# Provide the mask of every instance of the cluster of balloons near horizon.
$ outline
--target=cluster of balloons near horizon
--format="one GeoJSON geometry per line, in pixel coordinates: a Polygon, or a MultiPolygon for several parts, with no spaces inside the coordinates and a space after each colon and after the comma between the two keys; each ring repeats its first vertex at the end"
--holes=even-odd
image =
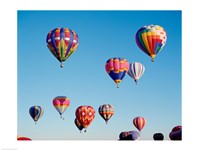
{"type": "Polygon", "coordinates": [[[133,131],[135,130],[129,131],[124,131],[119,134],[119,140],[138,140],[140,139],[140,135],[141,131],[144,127],[146,125],[146,121],[144,117],[138,116],[139,117],[135,117],[133,120],[133,125],[139,130],[137,131],[133,131]]]}

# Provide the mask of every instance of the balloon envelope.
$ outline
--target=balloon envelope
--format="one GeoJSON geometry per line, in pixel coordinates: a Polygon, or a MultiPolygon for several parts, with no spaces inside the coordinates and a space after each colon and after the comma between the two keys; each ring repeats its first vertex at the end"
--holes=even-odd
{"type": "Polygon", "coordinates": [[[17,140],[20,141],[30,141],[33,140],[27,137],[17,137],[17,140]]]}
{"type": "Polygon", "coordinates": [[[166,32],[163,27],[162,27],[158,25],[147,25],[149,26],[144,26],[140,28],[137,32],[135,36],[136,42],[138,46],[141,50],[152,58],[152,61],[154,61],[154,59],[156,56],[162,49],[165,45],[166,44],[167,36],[166,32]]]}
{"type": "Polygon", "coordinates": [[[137,117],[133,119],[133,123],[136,128],[140,131],[143,129],[146,123],[146,119],[145,121],[144,117],[137,117]]]}
{"type": "Polygon", "coordinates": [[[164,135],[161,133],[156,133],[153,135],[153,139],[156,140],[164,140],[164,135]]]}
{"type": "Polygon", "coordinates": [[[36,122],[41,118],[44,112],[43,108],[40,106],[33,106],[29,109],[29,113],[33,120],[36,122]]]}
{"type": "Polygon", "coordinates": [[[76,118],[75,118],[74,122],[77,128],[81,131],[84,127],[80,124],[76,118]]]}
{"type": "Polygon", "coordinates": [[[135,63],[130,63],[129,68],[128,75],[132,78],[133,78],[136,83],[137,83],[137,82],[141,77],[143,74],[145,70],[145,69],[144,65],[138,62],[133,62],[135,63]]]}
{"type": "Polygon", "coordinates": [[[121,132],[119,136],[119,139],[122,140],[139,140],[140,136],[140,133],[136,131],[127,131],[129,132],[124,131],[126,132],[121,132]]]}
{"type": "Polygon", "coordinates": [[[179,130],[174,132],[170,132],[169,136],[171,140],[182,140],[182,129],[179,130]]]}
{"type": "Polygon", "coordinates": [[[69,106],[70,104],[70,99],[65,96],[58,96],[53,99],[53,104],[56,109],[59,113],[61,116],[69,106]]]}
{"type": "Polygon", "coordinates": [[[109,75],[114,81],[117,85],[118,88],[118,83],[120,83],[125,76],[129,69],[129,63],[126,59],[119,57],[114,57],[116,58],[112,58],[108,59],[105,65],[105,67],[106,71],[109,75]]]}
{"type": "Polygon", "coordinates": [[[61,67],[63,67],[63,66],[62,62],[66,61],[71,55],[73,53],[74,53],[77,48],[79,43],[79,39],[77,33],[74,31],[68,28],[56,28],[52,30],[47,34],[47,36],[46,40],[47,46],[51,52],[61,63],[61,67]]]}
{"type": "Polygon", "coordinates": [[[95,116],[95,111],[93,107],[91,106],[87,106],[87,105],[85,106],[80,106],[77,108],[75,113],[76,117],[76,118],[83,128],[87,128],[91,123],[93,120],[95,116]]]}
{"type": "Polygon", "coordinates": [[[114,107],[112,105],[108,104],[103,104],[105,105],[101,105],[98,110],[100,115],[106,122],[107,123],[109,119],[113,116],[114,112],[114,107]]]}

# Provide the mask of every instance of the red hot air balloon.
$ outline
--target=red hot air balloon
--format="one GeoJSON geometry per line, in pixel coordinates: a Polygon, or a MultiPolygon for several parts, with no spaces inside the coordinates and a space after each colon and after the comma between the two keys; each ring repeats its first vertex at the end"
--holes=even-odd
{"type": "Polygon", "coordinates": [[[31,141],[33,139],[27,138],[29,137],[18,136],[17,139],[19,141],[31,141]]]}
{"type": "Polygon", "coordinates": [[[85,127],[85,131],[86,133],[86,128],[90,125],[93,120],[95,116],[95,111],[93,107],[91,106],[87,106],[88,105],[84,106],[80,106],[77,108],[75,113],[77,121],[79,122],[81,126],[83,126],[84,129],[85,127]]]}
{"type": "Polygon", "coordinates": [[[133,119],[133,123],[136,128],[140,131],[143,129],[146,123],[146,120],[142,117],[137,117],[133,119]]]}

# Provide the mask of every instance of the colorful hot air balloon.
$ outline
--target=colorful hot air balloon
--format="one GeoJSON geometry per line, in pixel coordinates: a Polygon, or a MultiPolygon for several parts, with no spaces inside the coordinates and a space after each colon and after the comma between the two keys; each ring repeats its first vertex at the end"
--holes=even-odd
{"type": "Polygon", "coordinates": [[[164,139],[164,135],[161,133],[156,133],[153,135],[153,139],[156,140],[163,140],[164,139]]]}
{"type": "Polygon", "coordinates": [[[79,123],[77,119],[75,118],[74,122],[76,126],[80,131],[80,134],[83,128],[83,126],[79,123]]]}
{"type": "Polygon", "coordinates": [[[117,85],[117,89],[118,87],[118,83],[120,83],[125,76],[129,69],[129,63],[126,59],[118,57],[114,57],[116,58],[111,58],[108,60],[107,61],[105,67],[106,71],[109,75],[114,81],[117,85]]]}
{"type": "Polygon", "coordinates": [[[137,117],[133,119],[133,123],[136,128],[140,131],[143,129],[146,123],[146,120],[142,117],[137,117]]]}
{"type": "Polygon", "coordinates": [[[65,67],[64,66],[62,62],[63,62],[73,53],[74,53],[77,48],[79,43],[79,39],[77,33],[74,31],[70,29],[66,28],[56,28],[52,30],[48,33],[46,40],[47,44],[47,46],[52,53],[61,63],[61,68],[65,67]]]}
{"type": "Polygon", "coordinates": [[[53,99],[53,104],[56,109],[59,113],[61,118],[62,118],[62,115],[67,108],[69,107],[70,103],[69,97],[68,99],[66,96],[58,96],[53,99]]]}
{"type": "Polygon", "coordinates": [[[166,32],[163,27],[162,27],[158,25],[147,25],[149,26],[144,26],[137,31],[135,38],[136,38],[136,42],[138,46],[141,50],[152,58],[152,62],[153,62],[155,57],[162,49],[165,46],[167,38],[166,32]]]}
{"type": "Polygon", "coordinates": [[[130,131],[128,132],[124,131],[126,132],[121,132],[119,136],[120,140],[139,140],[140,136],[140,133],[136,131],[130,131]]]}
{"type": "Polygon", "coordinates": [[[80,106],[76,109],[75,116],[76,114],[76,118],[83,128],[85,128],[85,132],[86,132],[86,128],[90,125],[93,120],[95,116],[95,111],[93,107],[91,106],[80,106]]]}
{"type": "Polygon", "coordinates": [[[133,62],[135,63],[130,63],[129,68],[128,75],[132,78],[133,78],[136,84],[137,84],[137,82],[143,74],[145,70],[144,64],[143,66],[142,64],[138,62],[133,62]]]}
{"type": "Polygon", "coordinates": [[[34,120],[35,124],[36,124],[39,119],[40,119],[43,114],[44,111],[42,107],[40,106],[33,106],[29,109],[29,113],[33,120],[34,120]]]}
{"type": "Polygon", "coordinates": [[[101,105],[99,108],[99,113],[104,120],[105,120],[106,124],[107,124],[109,119],[113,116],[114,112],[114,107],[112,105],[108,104],[103,104],[105,105],[101,105]]]}
{"type": "Polygon", "coordinates": [[[29,137],[17,136],[17,140],[20,141],[32,141],[32,139],[28,138],[29,137]]]}

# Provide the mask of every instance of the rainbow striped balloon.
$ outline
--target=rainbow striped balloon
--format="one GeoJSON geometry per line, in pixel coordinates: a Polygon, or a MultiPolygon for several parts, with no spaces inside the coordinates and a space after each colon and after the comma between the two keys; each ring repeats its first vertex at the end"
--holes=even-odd
{"type": "Polygon", "coordinates": [[[126,59],[119,57],[114,57],[116,58],[111,58],[108,60],[107,61],[105,65],[105,67],[106,71],[109,75],[114,81],[117,85],[117,89],[118,87],[118,83],[120,83],[125,76],[129,69],[129,63],[126,59]]]}
{"type": "Polygon", "coordinates": [[[103,104],[105,105],[101,105],[99,108],[99,113],[101,117],[105,120],[106,124],[107,124],[109,119],[113,116],[114,112],[114,107],[112,105],[108,104],[103,104]]]}
{"type": "Polygon", "coordinates": [[[58,96],[53,99],[53,104],[56,109],[59,113],[60,114],[60,118],[62,118],[62,115],[69,106],[70,104],[70,99],[65,96],[58,96]]]}
{"type": "Polygon", "coordinates": [[[162,49],[165,45],[166,44],[167,36],[166,32],[163,27],[162,27],[158,25],[148,25],[143,27],[138,30],[135,36],[136,42],[138,46],[141,50],[152,58],[152,62],[153,62],[155,57],[162,49]]]}
{"type": "Polygon", "coordinates": [[[146,120],[142,117],[137,117],[133,119],[133,123],[136,128],[140,131],[143,129],[146,123],[146,120]]]}
{"type": "Polygon", "coordinates": [[[79,39],[77,33],[70,29],[66,28],[56,28],[52,30],[48,33],[46,40],[47,44],[47,46],[52,53],[61,63],[61,68],[65,67],[64,66],[62,62],[66,61],[67,58],[73,53],[74,53],[77,48],[79,43],[79,39]]]}

